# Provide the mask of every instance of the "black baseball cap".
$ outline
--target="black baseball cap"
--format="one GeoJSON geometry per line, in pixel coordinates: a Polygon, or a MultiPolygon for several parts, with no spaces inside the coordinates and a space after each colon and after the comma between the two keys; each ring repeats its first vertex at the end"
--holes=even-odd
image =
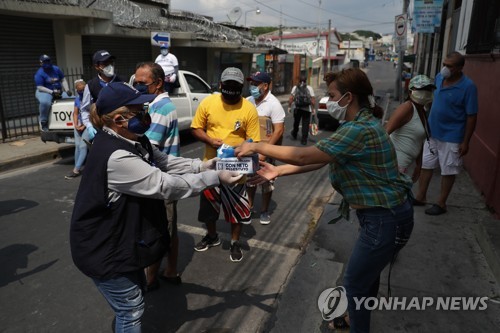
{"type": "Polygon", "coordinates": [[[97,64],[101,62],[105,62],[108,60],[114,60],[115,58],[115,57],[111,55],[108,51],[104,50],[100,50],[96,52],[95,52],[93,56],[93,63],[96,64],[97,64]]]}

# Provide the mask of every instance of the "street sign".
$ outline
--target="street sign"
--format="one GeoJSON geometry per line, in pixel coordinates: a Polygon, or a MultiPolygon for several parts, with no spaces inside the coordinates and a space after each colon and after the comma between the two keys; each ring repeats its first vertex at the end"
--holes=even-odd
{"type": "Polygon", "coordinates": [[[403,51],[406,49],[407,45],[407,14],[400,14],[402,15],[397,15],[395,18],[395,41],[396,51],[403,51]]]}
{"type": "Polygon", "coordinates": [[[158,46],[165,45],[169,47],[170,47],[170,33],[164,32],[151,32],[151,44],[154,46],[158,46]]]}

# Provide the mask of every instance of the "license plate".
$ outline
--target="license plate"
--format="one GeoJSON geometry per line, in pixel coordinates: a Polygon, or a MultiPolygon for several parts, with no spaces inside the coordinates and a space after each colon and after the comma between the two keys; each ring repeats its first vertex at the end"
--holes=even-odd
{"type": "Polygon", "coordinates": [[[74,137],[65,137],[65,143],[70,143],[74,144],[75,142],[74,137]]]}

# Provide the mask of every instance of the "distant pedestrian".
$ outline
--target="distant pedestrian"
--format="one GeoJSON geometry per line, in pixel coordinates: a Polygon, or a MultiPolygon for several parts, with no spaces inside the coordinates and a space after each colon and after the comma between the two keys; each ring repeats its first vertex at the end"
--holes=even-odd
{"type": "Polygon", "coordinates": [[[344,197],[338,209],[340,214],[333,222],[343,217],[348,220],[350,208],[355,209],[360,225],[360,231],[344,275],[344,286],[347,293],[349,318],[338,317],[334,321],[337,326],[345,327],[350,324],[350,332],[369,332],[371,311],[364,307],[356,308],[355,298],[370,297],[377,297],[381,273],[385,267],[395,260],[398,253],[408,241],[413,227],[413,207],[410,200],[412,183],[410,179],[398,172],[395,151],[388,135],[375,115],[381,114],[381,108],[376,105],[372,87],[365,73],[358,68],[349,68],[333,74],[329,90],[328,108],[339,120],[344,121],[332,135],[309,147],[279,146],[262,143],[244,143],[235,151],[239,157],[257,153],[291,164],[275,166],[263,162],[258,173],[264,180],[253,180],[257,183],[283,176],[317,170],[328,164],[330,181],[335,190],[344,197]]]}
{"type": "Polygon", "coordinates": [[[95,52],[92,59],[93,61],[94,68],[97,72],[97,77],[89,80],[85,88],[80,110],[83,124],[87,128],[89,140],[92,141],[96,133],[96,130],[90,120],[90,111],[93,104],[97,102],[98,96],[102,88],[112,82],[124,82],[121,78],[115,74],[115,57],[105,50],[100,50],[95,52]]]}
{"type": "Polygon", "coordinates": [[[385,127],[391,138],[396,150],[398,163],[398,167],[400,172],[408,174],[410,167],[414,165],[412,176],[413,183],[417,181],[421,172],[423,144],[426,139],[429,140],[430,135],[426,112],[425,108],[430,106],[432,102],[434,85],[430,78],[424,75],[417,75],[409,81],[409,98],[395,110],[390,117],[385,127]]]}
{"type": "Polygon", "coordinates": [[[141,318],[145,308],[144,293],[146,286],[144,268],[161,259],[169,246],[164,200],[177,200],[198,194],[205,189],[225,183],[232,184],[242,177],[235,172],[207,170],[214,167],[215,160],[204,161],[170,156],[161,152],[143,135],[149,127],[150,117],[144,110],[144,103],[152,101],[155,95],[142,94],[127,83],[114,82],[101,89],[97,103],[92,106],[92,120],[99,129],[88,156],[86,166],[75,200],[70,229],[70,242],[72,258],[78,269],[91,278],[115,313],[116,323],[114,329],[116,333],[129,332],[141,332],[141,318]]]}
{"type": "Polygon", "coordinates": [[[439,215],[447,212],[446,202],[453,186],[456,175],[462,171],[462,157],[469,152],[469,143],[476,125],[478,106],[477,88],[473,81],[462,73],[465,62],[465,57],[458,52],[452,52],[444,58],[442,71],[436,76],[435,83],[436,88],[429,117],[430,137],[430,145],[424,145],[422,169],[419,181],[419,187],[415,199],[415,205],[425,205],[427,192],[433,174],[433,170],[439,166],[441,170],[441,187],[438,201],[424,212],[429,215],[439,215]]]}
{"type": "Polygon", "coordinates": [[[62,98],[67,98],[72,95],[63,73],[58,66],[52,64],[51,58],[47,55],[44,54],[39,57],[39,61],[40,67],[35,74],[34,77],[36,88],[35,96],[39,102],[39,118],[40,126],[42,131],[48,131],[48,117],[51,106],[54,100],[62,98]]]}
{"type": "MultiPolygon", "coordinates": [[[[214,94],[203,99],[197,110],[191,126],[193,136],[205,144],[204,160],[217,157],[217,149],[223,144],[236,146],[249,139],[260,142],[260,135],[258,115],[255,106],[241,95],[245,78],[240,69],[233,67],[229,67],[222,72],[220,86],[221,94],[214,94]]],[[[222,205],[226,222],[231,223],[231,235],[230,260],[234,262],[242,261],[243,255],[239,241],[242,229],[242,224],[251,224],[251,213],[245,181],[233,186],[221,186],[207,190],[200,196],[200,207],[197,220],[206,224],[207,233],[195,247],[195,250],[200,252],[221,244],[219,237],[216,231],[216,222],[219,216],[222,205]]]]}
{"type": "Polygon", "coordinates": [[[307,79],[305,75],[301,75],[298,84],[292,88],[288,103],[289,108],[291,108],[293,103],[294,110],[293,114],[294,118],[293,128],[291,134],[294,140],[296,140],[299,128],[299,125],[302,121],[302,131],[301,144],[306,146],[309,132],[309,126],[311,118],[311,114],[316,114],[316,102],[313,88],[307,84],[307,79]]]}
{"type": "Polygon", "coordinates": [[[66,179],[72,179],[80,176],[82,168],[87,156],[88,149],[86,141],[88,141],[88,132],[85,126],[82,121],[80,110],[81,101],[86,84],[84,80],[80,79],[73,82],[76,90],[76,96],[74,104],[73,119],[74,132],[75,146],[75,152],[74,156],[75,162],[74,168],[70,174],[65,176],[66,179]]]}
{"type": "MultiPolygon", "coordinates": [[[[165,75],[162,67],[158,64],[151,62],[144,62],[137,65],[135,73],[134,83],[134,87],[144,94],[152,94],[156,95],[155,99],[148,105],[148,112],[151,117],[151,126],[145,134],[153,145],[166,154],[178,157],[180,156],[180,144],[177,113],[175,105],[170,99],[168,94],[164,90],[164,81],[165,75]]],[[[161,259],[146,269],[146,276],[149,291],[159,288],[159,278],[171,284],[178,285],[183,282],[177,271],[177,266],[179,242],[177,230],[177,201],[173,200],[166,200],[165,202],[168,227],[170,238],[170,247],[167,253],[167,264],[162,275],[157,275],[161,265],[161,259]]]]}
{"type": "Polygon", "coordinates": [[[155,60],[155,63],[159,64],[163,69],[165,73],[165,91],[171,94],[175,88],[179,86],[178,79],[178,72],[179,66],[177,57],[169,51],[170,47],[166,44],[162,44],[160,47],[160,53],[155,60]]]}
{"type": "MultiPolygon", "coordinates": [[[[270,75],[264,72],[257,72],[246,80],[250,82],[250,91],[251,95],[248,99],[255,102],[259,117],[270,118],[272,125],[272,131],[271,136],[263,139],[261,131],[261,140],[264,140],[270,144],[274,144],[281,145],[284,131],[285,112],[280,102],[271,92],[272,81],[270,75]]],[[[269,207],[274,188],[273,181],[262,184],[262,201],[260,209],[260,223],[266,225],[271,222],[269,207]]],[[[250,206],[253,210],[254,203],[254,199],[257,187],[253,186],[247,184],[247,191],[249,196],[250,206]]],[[[266,157],[262,155],[260,159],[265,161],[266,157]]],[[[272,159],[267,161],[272,163],[272,159]]]]}

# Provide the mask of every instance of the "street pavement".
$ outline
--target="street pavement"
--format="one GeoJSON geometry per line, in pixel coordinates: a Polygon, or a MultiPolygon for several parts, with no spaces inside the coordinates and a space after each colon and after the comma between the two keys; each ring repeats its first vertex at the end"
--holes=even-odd
{"type": "MultiPolygon", "coordinates": [[[[447,213],[440,216],[431,216],[424,214],[425,207],[415,207],[415,227],[410,241],[400,254],[393,268],[391,278],[391,289],[393,297],[430,297],[435,300],[440,297],[487,297],[486,310],[439,310],[431,306],[424,310],[375,310],[372,316],[372,332],[500,332],[500,231],[497,220],[491,215],[466,171],[458,176],[449,199],[447,213]]],[[[252,287],[242,292],[224,290],[224,281],[216,275],[210,275],[220,287],[210,289],[189,283],[189,271],[182,276],[186,283],[180,288],[169,288],[169,299],[176,301],[176,305],[166,305],[171,312],[188,311],[191,323],[178,326],[177,332],[305,332],[332,332],[322,318],[317,302],[322,290],[342,285],[342,274],[357,234],[357,223],[355,219],[328,224],[338,207],[339,197],[335,192],[325,200],[309,204],[314,216],[310,221],[302,243],[285,247],[268,242],[261,242],[258,249],[243,260],[266,261],[265,247],[273,247],[273,251],[292,252],[296,255],[286,257],[290,262],[284,263],[273,257],[277,272],[268,275],[246,268],[245,272],[252,276],[243,276],[235,269],[233,278],[249,280],[252,287]],[[203,294],[213,298],[212,306],[200,309],[189,294],[203,294]],[[226,307],[235,310],[219,318],[220,305],[218,299],[223,299],[226,307]],[[218,326],[207,329],[206,318],[214,318],[218,326]],[[322,209],[312,209],[320,205],[322,209]]],[[[27,138],[0,144],[0,177],[8,177],[15,169],[72,156],[72,145],[44,143],[38,138],[27,138]]],[[[427,199],[431,202],[436,200],[439,192],[439,174],[434,174],[427,199]]],[[[0,323],[1,332],[53,332],[49,330],[38,330],[31,328],[6,326],[0,323]]],[[[93,321],[82,312],[74,326],[73,332],[86,332],[84,323],[93,321]]],[[[162,321],[162,314],[148,306],[144,318],[149,321],[162,321]]],[[[387,268],[382,275],[379,296],[387,296],[387,268]]],[[[168,301],[153,293],[148,298],[148,304],[163,304],[168,301]]],[[[203,265],[204,257],[195,254],[190,265],[203,265]]],[[[181,231],[202,234],[201,230],[180,226],[181,231]]],[[[10,198],[0,198],[0,222],[6,218],[1,202],[10,198]]],[[[7,287],[0,283],[1,302],[8,302],[2,289],[7,287]]],[[[394,109],[398,103],[388,100],[389,109],[394,109]]],[[[204,256],[217,255],[217,251],[208,251],[204,256]]],[[[218,266],[206,268],[211,272],[217,272],[218,266]]],[[[298,200],[308,197],[297,192],[298,200]]],[[[13,308],[22,309],[22,304],[16,304],[13,308]]],[[[278,230],[285,235],[288,230],[278,230]]],[[[282,102],[289,96],[281,96],[282,102]]],[[[164,332],[155,328],[154,332],[164,332]]],[[[325,184],[329,181],[324,177],[325,184]]]]}

